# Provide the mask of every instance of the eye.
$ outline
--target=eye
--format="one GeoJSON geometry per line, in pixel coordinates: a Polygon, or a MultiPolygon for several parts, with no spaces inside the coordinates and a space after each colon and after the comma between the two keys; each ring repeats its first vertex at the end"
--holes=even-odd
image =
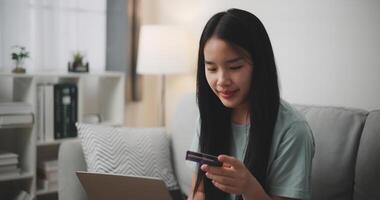
{"type": "Polygon", "coordinates": [[[213,67],[207,67],[207,69],[206,67],[207,71],[212,72],[216,72],[217,70],[217,68],[213,67]]]}
{"type": "Polygon", "coordinates": [[[238,65],[240,66],[233,66],[229,68],[232,70],[237,70],[243,67],[241,66],[243,65],[238,65]]]}

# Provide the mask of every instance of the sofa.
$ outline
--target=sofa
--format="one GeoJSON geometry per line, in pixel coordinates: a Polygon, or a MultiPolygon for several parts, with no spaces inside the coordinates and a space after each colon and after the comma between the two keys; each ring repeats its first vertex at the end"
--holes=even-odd
{"type": "MultiPolygon", "coordinates": [[[[369,111],[347,108],[326,106],[294,105],[306,118],[314,134],[316,147],[316,152],[313,160],[312,179],[312,199],[317,200],[333,199],[340,200],[380,200],[380,110],[369,111]]],[[[189,148],[195,129],[195,122],[198,112],[194,93],[184,97],[177,107],[170,123],[166,129],[169,137],[173,168],[181,190],[185,194],[189,194],[191,186],[191,179],[192,171],[184,162],[185,151],[189,148]]],[[[80,141],[63,141],[59,150],[58,162],[59,166],[59,200],[77,200],[86,199],[86,195],[74,172],[87,169],[80,141]]]]}

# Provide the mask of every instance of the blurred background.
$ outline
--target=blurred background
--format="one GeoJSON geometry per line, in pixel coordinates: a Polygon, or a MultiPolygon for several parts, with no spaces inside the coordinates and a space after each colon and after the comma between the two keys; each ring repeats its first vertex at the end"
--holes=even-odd
{"type": "MultiPolygon", "coordinates": [[[[152,75],[133,75],[133,86],[130,75],[135,74],[137,39],[139,27],[149,24],[181,26],[193,35],[195,56],[200,33],[207,20],[215,13],[234,7],[248,10],[258,16],[266,27],[272,42],[280,79],[282,97],[291,103],[341,106],[365,109],[380,109],[380,66],[379,62],[380,52],[380,1],[372,0],[357,1],[353,0],[319,1],[311,1],[292,0],[284,2],[274,1],[242,0],[234,1],[222,0],[192,1],[178,0],[43,0],[0,0],[0,71],[5,72],[10,71],[13,65],[10,55],[13,45],[23,45],[31,52],[31,58],[26,61],[27,71],[65,71],[72,52],[79,50],[84,52],[92,71],[116,70],[125,72],[127,79],[126,91],[131,90],[132,85],[137,91],[137,98],[133,99],[131,92],[127,92],[125,107],[125,126],[155,126],[160,123],[157,115],[160,105],[157,101],[160,97],[160,77],[152,75]]],[[[165,119],[168,123],[177,102],[186,93],[195,92],[195,65],[190,73],[166,77],[165,119]]]]}

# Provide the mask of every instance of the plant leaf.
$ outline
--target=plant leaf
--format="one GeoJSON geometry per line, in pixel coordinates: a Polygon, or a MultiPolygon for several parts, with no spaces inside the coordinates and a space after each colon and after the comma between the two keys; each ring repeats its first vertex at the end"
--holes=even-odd
{"type": "Polygon", "coordinates": [[[16,53],[12,53],[11,55],[13,60],[18,60],[18,55],[16,53]]]}

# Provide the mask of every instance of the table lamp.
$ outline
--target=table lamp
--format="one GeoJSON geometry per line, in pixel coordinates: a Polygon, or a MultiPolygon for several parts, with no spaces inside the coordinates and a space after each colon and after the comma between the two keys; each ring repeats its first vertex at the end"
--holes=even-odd
{"type": "Polygon", "coordinates": [[[137,58],[137,73],[144,75],[161,75],[161,97],[160,120],[161,125],[165,126],[165,76],[170,75],[190,73],[194,62],[194,53],[193,49],[194,45],[189,34],[184,30],[176,26],[162,25],[145,25],[141,27],[137,58]]]}

